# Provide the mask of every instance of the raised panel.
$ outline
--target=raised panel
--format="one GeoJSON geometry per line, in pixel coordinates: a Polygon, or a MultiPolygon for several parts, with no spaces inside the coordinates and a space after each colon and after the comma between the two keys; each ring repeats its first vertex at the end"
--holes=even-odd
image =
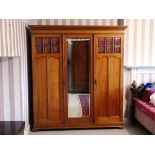
{"type": "Polygon", "coordinates": [[[60,122],[61,120],[61,106],[60,97],[61,99],[60,92],[60,59],[58,59],[54,57],[49,57],[47,60],[47,72],[48,78],[47,76],[48,82],[47,81],[48,85],[48,115],[48,119],[50,119],[53,123],[56,122],[60,122]]]}
{"type": "Polygon", "coordinates": [[[47,88],[46,73],[47,75],[46,71],[47,69],[46,65],[47,61],[46,63],[46,58],[44,57],[39,57],[37,58],[36,59],[36,67],[35,74],[36,72],[35,77],[36,77],[35,82],[35,95],[36,99],[35,103],[35,107],[34,107],[37,112],[35,117],[39,120],[42,119],[46,119],[47,117],[47,88]]]}
{"type": "Polygon", "coordinates": [[[96,94],[95,98],[96,96],[96,104],[95,102],[97,109],[96,113],[97,112],[96,116],[98,117],[102,117],[107,116],[108,113],[107,109],[108,109],[107,105],[108,101],[108,94],[107,90],[108,86],[107,83],[108,85],[108,70],[107,72],[108,66],[108,59],[107,57],[103,57],[99,59],[97,59],[96,69],[97,73],[97,79],[96,94]]]}
{"type": "Polygon", "coordinates": [[[119,110],[120,104],[120,84],[121,68],[121,59],[116,57],[110,57],[109,60],[108,67],[109,65],[108,74],[109,74],[108,77],[108,84],[109,82],[108,87],[108,116],[119,116],[120,114],[119,110]]]}

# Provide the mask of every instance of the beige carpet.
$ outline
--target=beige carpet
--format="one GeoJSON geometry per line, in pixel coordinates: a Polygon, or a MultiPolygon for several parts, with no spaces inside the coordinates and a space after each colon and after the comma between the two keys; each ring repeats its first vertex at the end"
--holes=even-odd
{"type": "Polygon", "coordinates": [[[144,128],[139,124],[136,124],[136,126],[134,126],[130,123],[126,121],[124,129],[120,129],[114,128],[116,129],[87,129],[71,130],[58,130],[44,131],[30,132],[30,135],[149,135],[150,133],[144,128]]]}

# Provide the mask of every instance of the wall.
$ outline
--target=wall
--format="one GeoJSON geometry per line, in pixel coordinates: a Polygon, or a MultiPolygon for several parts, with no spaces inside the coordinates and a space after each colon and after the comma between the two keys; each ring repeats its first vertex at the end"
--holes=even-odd
{"type": "Polygon", "coordinates": [[[0,100],[0,121],[4,121],[3,120],[7,121],[12,120],[10,121],[18,120],[22,120],[22,106],[21,89],[21,85],[20,66],[20,59],[19,57],[15,58],[11,58],[5,57],[7,58],[1,58],[0,61],[0,100]]]}
{"type": "Polygon", "coordinates": [[[11,19],[1,19],[0,22],[0,57],[3,57],[8,56],[6,57],[20,56],[22,51],[22,44],[23,34],[22,36],[23,30],[23,22],[22,24],[21,20],[11,19]]]}
{"type": "Polygon", "coordinates": [[[0,45],[0,121],[19,121],[24,120],[26,123],[26,128],[28,125],[28,94],[27,96],[28,91],[27,86],[28,82],[27,81],[27,55],[26,38],[26,34],[25,23],[21,20],[15,20],[17,19],[12,20],[6,19],[8,20],[2,19],[4,20],[0,20],[0,38],[1,36],[0,45]]]}
{"type": "Polygon", "coordinates": [[[155,56],[155,43],[154,45],[155,39],[155,20],[150,19],[144,20],[145,19],[141,20],[133,19],[135,20],[128,19],[124,20],[124,25],[128,26],[128,27],[126,31],[125,44],[125,53],[126,51],[125,58],[125,65],[128,66],[155,66],[155,60],[154,62],[155,56]]]}
{"type": "Polygon", "coordinates": [[[34,25],[32,24],[47,25],[116,25],[118,24],[118,20],[116,19],[39,19],[37,20],[29,20],[27,21],[28,23],[34,25]]]}
{"type": "Polygon", "coordinates": [[[155,20],[149,19],[145,20],[145,19],[140,20],[135,19],[133,20],[127,19],[125,20],[124,21],[124,25],[128,26],[127,31],[126,29],[125,44],[125,57],[124,64],[129,68],[127,69],[126,70],[127,74],[131,74],[131,80],[127,82],[129,83],[127,84],[131,84],[132,80],[136,80],[138,84],[139,83],[153,81],[155,81],[154,73],[152,73],[152,67],[155,67],[155,43],[154,45],[155,39],[155,20]],[[136,74],[136,78],[134,77],[133,76],[133,70],[137,69],[138,70],[139,68],[144,70],[143,71],[142,75],[141,73],[136,74]],[[146,71],[148,73],[145,73],[145,69],[146,71]],[[149,72],[150,69],[150,74],[149,72]]]}

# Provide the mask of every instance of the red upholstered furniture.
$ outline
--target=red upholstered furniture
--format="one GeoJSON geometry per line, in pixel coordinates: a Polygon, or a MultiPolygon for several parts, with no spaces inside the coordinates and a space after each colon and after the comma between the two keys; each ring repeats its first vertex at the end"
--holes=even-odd
{"type": "Polygon", "coordinates": [[[136,120],[137,120],[147,129],[153,134],[155,134],[155,106],[154,106],[147,102],[141,101],[143,100],[136,99],[135,104],[135,116],[136,120]]]}
{"type": "Polygon", "coordinates": [[[155,106],[147,102],[141,101],[143,100],[136,99],[135,104],[136,108],[137,108],[142,112],[152,119],[153,120],[155,121],[155,106]]]}
{"type": "Polygon", "coordinates": [[[153,134],[155,134],[155,106],[149,102],[150,100],[150,96],[155,92],[152,90],[145,90],[143,94],[144,95],[140,97],[138,94],[139,93],[138,91],[138,87],[134,87],[136,88],[132,88],[131,91],[133,96],[132,100],[132,104],[131,109],[132,113],[130,113],[132,120],[133,123],[135,123],[135,120],[142,124],[145,128],[153,134]]]}

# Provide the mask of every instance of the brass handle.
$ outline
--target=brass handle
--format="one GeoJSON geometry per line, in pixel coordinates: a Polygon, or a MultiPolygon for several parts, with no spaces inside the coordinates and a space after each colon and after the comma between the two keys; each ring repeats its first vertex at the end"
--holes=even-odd
{"type": "Polygon", "coordinates": [[[97,80],[95,78],[94,83],[95,84],[97,84],[97,80]]]}

